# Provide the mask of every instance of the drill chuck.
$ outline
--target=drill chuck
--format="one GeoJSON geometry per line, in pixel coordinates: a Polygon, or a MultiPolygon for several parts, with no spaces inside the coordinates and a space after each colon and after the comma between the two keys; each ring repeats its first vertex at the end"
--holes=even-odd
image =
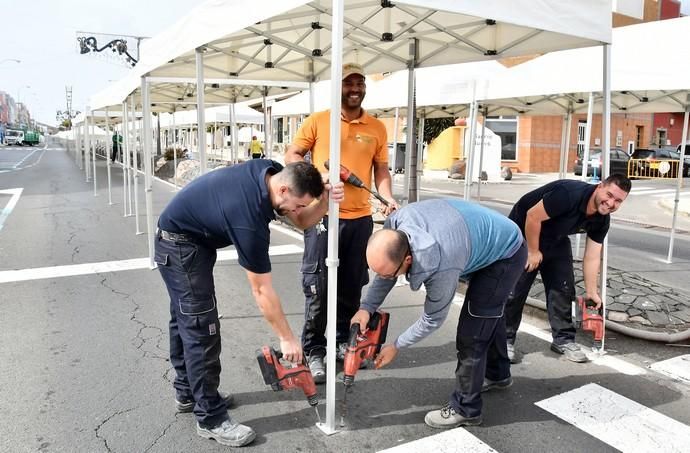
{"type": "Polygon", "coordinates": [[[309,405],[314,407],[318,405],[319,400],[318,399],[318,395],[316,394],[313,395],[308,397],[307,398],[309,405]]]}

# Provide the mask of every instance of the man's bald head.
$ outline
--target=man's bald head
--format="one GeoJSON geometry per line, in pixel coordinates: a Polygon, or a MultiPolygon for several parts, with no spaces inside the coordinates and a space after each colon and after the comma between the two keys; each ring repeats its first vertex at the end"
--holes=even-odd
{"type": "Polygon", "coordinates": [[[366,252],[367,261],[371,269],[379,275],[393,277],[395,273],[399,270],[410,250],[407,235],[402,231],[385,228],[374,233],[369,239],[366,252]]]}

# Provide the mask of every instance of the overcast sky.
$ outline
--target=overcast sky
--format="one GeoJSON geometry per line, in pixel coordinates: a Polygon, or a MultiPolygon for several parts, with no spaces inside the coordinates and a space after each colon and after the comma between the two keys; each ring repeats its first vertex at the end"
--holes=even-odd
{"type": "MultiPolygon", "coordinates": [[[[0,28],[0,59],[20,59],[21,63],[6,61],[0,63],[0,90],[8,92],[13,97],[27,104],[34,118],[48,124],[56,124],[56,111],[66,109],[65,86],[73,86],[73,107],[78,110],[83,109],[89,97],[107,86],[109,82],[123,77],[128,69],[117,60],[96,54],[79,55],[75,32],[82,31],[140,36],[153,36],[175,22],[201,1],[183,0],[0,0],[0,17],[2,21],[0,28]]],[[[682,5],[683,14],[690,14],[690,0],[685,0],[682,5]]],[[[98,41],[99,48],[108,41],[98,41]]]]}
{"type": "MultiPolygon", "coordinates": [[[[15,0],[0,0],[0,61],[7,59],[20,59],[21,63],[6,61],[0,63],[0,90],[7,92],[14,98],[26,103],[35,119],[48,124],[56,124],[56,111],[66,109],[65,86],[73,86],[73,108],[82,110],[88,98],[108,85],[109,81],[119,79],[126,74],[127,68],[116,59],[91,54],[79,55],[76,31],[85,31],[140,36],[152,36],[174,23],[201,1],[185,0],[15,0]]],[[[99,47],[107,43],[98,40],[99,47]]]]}

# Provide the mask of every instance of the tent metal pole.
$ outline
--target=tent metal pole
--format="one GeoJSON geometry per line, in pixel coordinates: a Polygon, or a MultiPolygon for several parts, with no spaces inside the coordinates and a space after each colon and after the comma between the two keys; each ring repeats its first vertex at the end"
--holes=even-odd
{"type": "MultiPolygon", "coordinates": [[[[325,434],[330,435],[337,432],[335,424],[336,394],[336,325],[337,303],[337,274],[339,263],[338,255],[339,245],[339,204],[329,198],[328,233],[328,250],[326,264],[328,271],[327,318],[326,336],[327,340],[326,353],[327,364],[326,399],[326,421],[317,425],[325,434]]],[[[334,181],[339,181],[340,157],[340,139],[341,121],[339,112],[341,111],[342,75],[343,31],[344,0],[332,0],[332,55],[330,72],[332,84],[330,103],[331,108],[330,121],[330,128],[329,159],[331,163],[329,171],[329,180],[334,181]]]]}
{"type": "Polygon", "coordinates": [[[416,38],[409,39],[408,68],[408,93],[405,159],[404,188],[402,203],[405,204],[417,201],[418,197],[416,171],[416,132],[415,128],[416,110],[416,100],[415,96],[416,92],[416,78],[415,69],[418,59],[418,43],[416,38]]]}
{"type": "Polygon", "coordinates": [[[129,170],[128,166],[129,158],[129,146],[128,142],[129,140],[127,123],[128,125],[128,114],[127,103],[126,100],[122,103],[122,114],[121,132],[123,136],[123,147],[124,145],[122,160],[123,184],[123,217],[128,217],[128,205],[131,200],[128,199],[129,183],[129,170]]]}
{"type": "Polygon", "coordinates": [[[684,117],[683,129],[681,143],[680,159],[677,173],[677,182],[674,200],[674,205],[668,251],[667,260],[669,264],[673,262],[673,252],[677,215],[681,189],[683,180],[685,151],[687,140],[689,115],[690,111],[690,95],[687,96],[684,117]]]}
{"type": "Polygon", "coordinates": [[[231,156],[231,160],[233,164],[237,163],[238,159],[238,152],[239,150],[237,137],[236,112],[234,99],[229,106],[230,132],[231,137],[230,146],[231,156]]]}
{"type": "Polygon", "coordinates": [[[145,190],[146,215],[148,239],[149,263],[150,270],[156,267],[154,259],[154,224],[153,220],[152,183],[153,181],[151,156],[152,150],[151,108],[149,100],[149,85],[145,76],[141,77],[142,110],[143,120],[142,119],[144,162],[145,190]]]}
{"type": "Polygon", "coordinates": [[[477,103],[475,96],[475,91],[473,87],[473,97],[470,110],[469,139],[467,149],[464,150],[466,158],[465,174],[463,200],[471,200],[471,189],[474,160],[476,137],[477,103]]]}
{"type": "Polygon", "coordinates": [[[86,106],[83,124],[84,132],[84,164],[86,175],[86,182],[91,182],[90,152],[89,132],[88,123],[88,106],[86,106]]]}
{"type": "Polygon", "coordinates": [[[178,165],[177,154],[176,127],[175,112],[176,110],[174,106],[171,113],[172,121],[172,138],[173,162],[174,168],[173,173],[174,191],[178,190],[177,169],[178,165]]]}
{"type": "Polygon", "coordinates": [[[95,120],[95,116],[91,113],[90,107],[86,107],[91,115],[92,115],[90,121],[87,116],[87,126],[90,128],[89,141],[91,152],[93,173],[92,178],[94,192],[94,196],[98,196],[97,189],[97,167],[96,169],[97,162],[96,147],[95,120]]]}
{"type": "Polygon", "coordinates": [[[204,175],[207,171],[206,138],[205,109],[205,90],[204,79],[203,56],[203,49],[198,47],[195,51],[196,63],[197,89],[197,112],[198,134],[198,145],[200,165],[200,175],[204,175]]]}
{"type": "Polygon", "coordinates": [[[396,163],[397,155],[398,138],[399,116],[399,107],[395,107],[395,112],[393,132],[393,151],[391,161],[392,175],[393,180],[396,173],[396,171],[397,161],[396,163]]]}
{"type": "Polygon", "coordinates": [[[569,153],[572,117],[573,107],[572,109],[572,104],[570,104],[565,118],[563,136],[563,146],[560,158],[559,175],[559,179],[564,179],[567,175],[567,161],[569,153]]]}
{"type": "Polygon", "coordinates": [[[105,144],[105,154],[107,170],[108,190],[108,204],[111,205],[113,204],[112,199],[112,186],[111,163],[110,136],[109,125],[108,110],[106,107],[105,112],[105,129],[106,133],[105,144]]]}
{"type": "MultiPolygon", "coordinates": [[[[584,147],[583,154],[581,158],[582,168],[581,180],[586,182],[587,178],[588,164],[590,152],[590,148],[591,132],[593,111],[594,97],[593,92],[589,92],[587,119],[585,130],[584,147]]],[[[576,260],[580,258],[580,242],[583,234],[577,234],[576,237],[575,256],[576,260]]]]}
{"type": "Polygon", "coordinates": [[[134,191],[133,195],[134,201],[134,210],[136,233],[138,235],[143,233],[140,228],[139,207],[139,179],[138,158],[139,146],[137,146],[137,141],[139,144],[143,143],[143,138],[141,134],[141,130],[138,126],[136,116],[136,107],[134,99],[132,95],[132,111],[134,139],[133,166],[133,185],[134,191]]]}
{"type": "MultiPolygon", "coordinates": [[[[603,91],[602,120],[602,154],[604,159],[602,165],[602,181],[608,177],[610,172],[610,135],[611,113],[611,94],[610,90],[611,82],[611,44],[603,44],[603,91]]],[[[601,292],[604,335],[602,339],[601,353],[604,353],[606,336],[605,334],[606,314],[608,250],[608,233],[604,240],[602,251],[601,280],[601,292]]]]}
{"type": "Polygon", "coordinates": [[[268,157],[269,159],[272,158],[272,154],[269,148],[269,142],[270,130],[269,132],[270,124],[270,119],[268,115],[268,108],[266,96],[267,96],[268,88],[263,86],[262,91],[262,100],[263,118],[264,122],[263,126],[264,138],[264,152],[268,157]]]}
{"type": "Polygon", "coordinates": [[[488,107],[484,106],[482,110],[482,114],[483,120],[481,130],[481,134],[479,156],[478,178],[477,195],[477,202],[481,202],[481,195],[482,175],[484,151],[485,140],[486,120],[488,113],[488,107]]]}

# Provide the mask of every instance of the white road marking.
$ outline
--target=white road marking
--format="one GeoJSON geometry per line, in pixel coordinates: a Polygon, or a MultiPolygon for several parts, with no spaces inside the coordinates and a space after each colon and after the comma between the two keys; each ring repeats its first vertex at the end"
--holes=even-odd
{"type": "Polygon", "coordinates": [[[303,242],[304,238],[303,234],[295,231],[287,227],[272,223],[270,223],[269,228],[291,237],[299,240],[303,242]]]}
{"type": "MultiPolygon", "coordinates": [[[[17,282],[22,281],[64,277],[111,272],[115,272],[140,269],[149,269],[150,262],[148,257],[142,258],[125,260],[94,263],[89,263],[38,268],[4,271],[0,271],[0,283],[17,282]]],[[[271,247],[268,254],[272,256],[288,255],[302,253],[304,248],[291,244],[271,247]]],[[[223,250],[218,253],[218,261],[228,261],[237,260],[237,252],[234,250],[223,250]]]]}
{"type": "MultiPolygon", "coordinates": [[[[643,368],[615,357],[604,354],[598,356],[588,355],[592,363],[598,365],[605,366],[615,370],[623,374],[634,376],[642,375],[646,374],[646,370],[643,368]]],[[[551,343],[552,339],[551,333],[524,322],[523,322],[520,325],[519,331],[527,333],[544,341],[551,343]]]]}
{"type": "Polygon", "coordinates": [[[20,165],[27,159],[35,153],[39,151],[37,148],[36,150],[34,150],[23,158],[23,159],[13,166],[15,169],[20,165]]]}
{"type": "Polygon", "coordinates": [[[441,432],[441,433],[383,450],[378,453],[413,453],[426,452],[449,453],[496,453],[496,451],[478,438],[467,431],[463,427],[441,432]]]}
{"type": "Polygon", "coordinates": [[[684,382],[686,383],[690,383],[690,354],[679,356],[674,358],[658,362],[651,365],[650,368],[661,373],[684,382]]]}
{"type": "Polygon", "coordinates": [[[12,196],[7,204],[0,213],[0,229],[1,231],[5,221],[8,217],[16,205],[23,191],[23,188],[16,188],[14,189],[10,189],[0,190],[0,194],[11,194],[12,196]]]}
{"type": "Polygon", "coordinates": [[[690,444],[690,427],[673,419],[596,384],[587,385],[535,403],[539,407],[555,415],[601,441],[623,452],[678,453],[687,452],[690,444]]]}

